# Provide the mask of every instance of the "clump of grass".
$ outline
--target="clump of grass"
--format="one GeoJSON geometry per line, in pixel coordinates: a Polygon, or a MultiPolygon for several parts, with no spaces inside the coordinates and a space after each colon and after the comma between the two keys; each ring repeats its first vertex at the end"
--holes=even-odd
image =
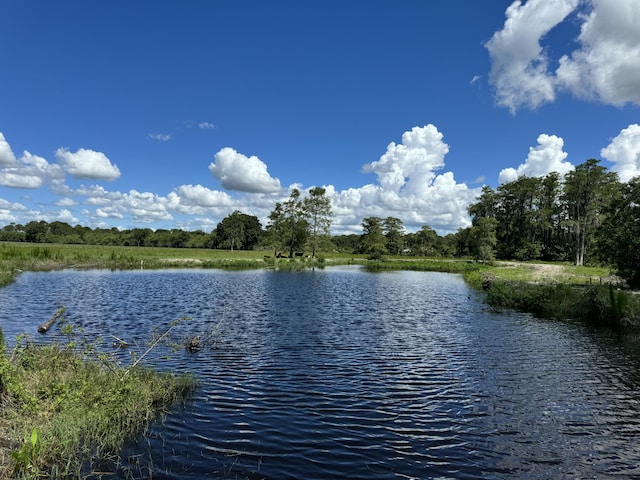
{"type": "Polygon", "coordinates": [[[136,363],[125,367],[87,346],[81,353],[67,344],[36,345],[32,340],[19,339],[9,356],[2,342],[0,357],[0,396],[3,420],[0,424],[0,443],[11,447],[11,456],[6,450],[0,454],[1,463],[10,471],[0,471],[0,479],[10,473],[12,478],[24,479],[81,477],[97,466],[115,462],[125,441],[143,432],[150,422],[167,412],[172,405],[189,394],[196,386],[192,376],[153,371],[136,363]]]}

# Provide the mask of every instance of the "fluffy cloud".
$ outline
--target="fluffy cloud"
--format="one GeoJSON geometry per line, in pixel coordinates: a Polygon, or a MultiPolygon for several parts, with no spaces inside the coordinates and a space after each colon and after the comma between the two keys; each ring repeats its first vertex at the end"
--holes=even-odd
{"type": "Polygon", "coordinates": [[[18,213],[21,217],[28,209],[23,205],[19,203],[10,202],[5,199],[0,198],[0,222],[6,224],[18,222],[22,220],[14,215],[18,213]]]}
{"type": "Polygon", "coordinates": [[[443,233],[453,232],[469,224],[469,219],[466,211],[468,204],[474,200],[479,192],[456,182],[452,172],[435,173],[444,167],[444,158],[450,148],[443,141],[443,136],[433,124],[422,127],[415,127],[402,135],[402,144],[390,143],[386,151],[379,160],[364,166],[363,171],[377,174],[378,185],[371,184],[338,192],[328,187],[327,192],[332,200],[334,215],[334,224],[337,230],[361,231],[360,224],[362,218],[369,216],[394,216],[401,219],[409,229],[427,225],[443,233]]]}
{"type": "Polygon", "coordinates": [[[16,158],[10,146],[6,140],[2,132],[0,132],[0,167],[5,166],[14,166],[16,162],[16,158]]]}
{"type": "Polygon", "coordinates": [[[77,205],[77,204],[73,199],[69,198],[63,198],[55,202],[56,207],[57,206],[66,207],[73,207],[77,205]]]}
{"type": "Polygon", "coordinates": [[[387,147],[387,152],[377,161],[364,166],[364,172],[375,172],[383,189],[398,192],[401,188],[405,190],[407,194],[419,194],[425,185],[431,183],[435,175],[434,171],[444,166],[444,156],[448,153],[449,147],[442,140],[443,136],[434,125],[428,125],[424,127],[415,127],[410,131],[405,132],[402,137],[402,142],[399,146],[392,141],[387,147]]]}
{"type": "Polygon", "coordinates": [[[42,214],[37,217],[38,220],[44,220],[48,222],[52,222],[57,221],[67,223],[71,225],[78,224],[79,220],[70,210],[66,209],[62,209],[56,212],[49,212],[42,214]]]}
{"type": "Polygon", "coordinates": [[[536,108],[544,103],[554,101],[559,90],[565,90],[580,98],[587,98],[618,106],[629,102],[640,104],[640,38],[640,3],[636,0],[591,0],[587,2],[576,0],[530,0],[523,4],[520,0],[516,0],[506,9],[506,19],[503,29],[495,33],[486,45],[493,63],[488,79],[495,89],[496,102],[514,112],[521,107],[536,108]],[[574,11],[582,22],[580,34],[576,40],[580,46],[575,51],[558,59],[550,59],[541,42],[548,32],[567,18],[574,11]],[[559,61],[559,66],[555,72],[549,70],[550,60],[559,61]],[[588,12],[579,11],[582,4],[591,8],[588,12]]]}
{"type": "Polygon", "coordinates": [[[547,74],[548,59],[540,43],[541,38],[562,21],[577,7],[579,0],[529,0],[523,5],[520,0],[516,0],[506,10],[506,19],[503,29],[495,33],[486,45],[492,61],[489,80],[495,89],[497,103],[508,108],[513,112],[522,106],[536,109],[540,104],[555,100],[554,80],[547,74]]]}
{"type": "Polygon", "coordinates": [[[602,149],[600,153],[602,157],[614,163],[613,171],[617,172],[621,181],[626,182],[636,176],[640,175],[640,125],[636,124],[632,124],[621,131],[619,135],[614,138],[608,146],[602,149]]]}
{"type": "Polygon", "coordinates": [[[50,164],[43,158],[36,155],[32,155],[29,151],[24,151],[22,157],[14,163],[14,166],[3,168],[0,172],[0,185],[13,188],[36,189],[42,187],[44,184],[60,182],[64,179],[64,172],[59,165],[50,164]]]}
{"type": "Polygon", "coordinates": [[[166,221],[174,219],[168,211],[165,199],[155,194],[148,192],[139,192],[135,190],[130,190],[129,193],[123,194],[121,202],[119,206],[127,212],[136,221],[147,223],[155,221],[166,221]]]}
{"type": "Polygon", "coordinates": [[[102,152],[98,152],[88,149],[80,148],[77,152],[73,153],[60,147],[56,152],[56,158],[66,171],[76,178],[98,180],[103,180],[112,181],[120,177],[121,173],[116,165],[112,164],[110,160],[102,152]]]}
{"type": "Polygon", "coordinates": [[[209,169],[213,175],[221,181],[223,188],[237,191],[253,193],[274,193],[281,190],[279,179],[271,177],[267,170],[267,165],[255,156],[248,157],[240,153],[229,147],[225,147],[215,154],[215,161],[209,165],[209,169]]]}
{"type": "Polygon", "coordinates": [[[574,169],[573,165],[565,160],[568,154],[563,151],[564,142],[562,138],[552,135],[541,134],[537,139],[538,145],[534,147],[529,147],[529,153],[524,163],[518,166],[517,169],[511,168],[507,168],[502,170],[499,175],[499,183],[507,183],[516,180],[521,176],[536,177],[541,177],[553,172],[557,172],[562,176],[574,169]]]}
{"type": "Polygon", "coordinates": [[[628,102],[640,105],[640,2],[636,0],[592,0],[593,10],[585,19],[578,39],[582,47],[569,56],[565,55],[560,60],[560,66],[557,71],[558,84],[580,97],[599,100],[605,103],[620,106],[628,102]]]}
{"type": "Polygon", "coordinates": [[[215,207],[226,206],[228,207],[233,205],[233,201],[229,195],[223,192],[211,190],[200,185],[182,185],[176,190],[180,199],[180,203],[187,205],[192,205],[204,207],[215,207]]]}

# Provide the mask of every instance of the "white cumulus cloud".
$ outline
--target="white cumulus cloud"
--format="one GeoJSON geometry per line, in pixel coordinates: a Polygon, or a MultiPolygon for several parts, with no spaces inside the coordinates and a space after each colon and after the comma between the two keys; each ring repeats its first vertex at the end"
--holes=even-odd
{"type": "Polygon", "coordinates": [[[524,163],[515,168],[504,168],[499,174],[499,183],[506,183],[514,181],[523,176],[532,177],[541,177],[553,172],[557,172],[562,176],[574,169],[573,165],[565,160],[568,154],[563,151],[564,143],[563,139],[554,135],[540,134],[537,139],[538,145],[534,147],[529,147],[529,153],[524,163]]]}
{"type": "Polygon", "coordinates": [[[541,38],[562,21],[577,7],[579,0],[530,0],[523,4],[520,0],[516,0],[506,9],[506,19],[503,29],[495,33],[486,45],[492,61],[492,66],[489,76],[489,80],[495,89],[497,103],[508,108],[513,112],[523,106],[534,109],[543,103],[555,100],[554,80],[548,74],[548,59],[540,42],[541,38]]]}
{"type": "Polygon", "coordinates": [[[73,153],[68,150],[60,147],[55,154],[59,162],[66,171],[76,178],[112,181],[120,177],[121,174],[117,166],[110,161],[104,153],[82,148],[73,153]]]}
{"type": "Polygon", "coordinates": [[[602,149],[600,153],[602,157],[614,163],[613,171],[617,172],[621,181],[626,182],[636,176],[640,175],[640,125],[636,124],[632,124],[621,131],[619,135],[614,138],[608,146],[602,149]]]}
{"type": "Polygon", "coordinates": [[[136,221],[147,223],[163,220],[165,221],[174,219],[166,207],[166,199],[150,192],[139,192],[135,190],[130,190],[129,193],[122,194],[122,198],[117,206],[128,213],[136,221]]]}
{"type": "Polygon", "coordinates": [[[442,233],[454,232],[459,228],[470,225],[466,207],[478,196],[478,191],[456,182],[452,172],[436,173],[445,166],[444,159],[450,148],[443,141],[443,136],[433,124],[421,127],[416,127],[404,133],[400,144],[390,143],[380,159],[364,166],[363,171],[377,174],[378,183],[336,192],[333,188],[328,188],[327,193],[332,200],[335,228],[341,230],[361,231],[360,224],[363,218],[370,216],[388,217],[393,216],[401,219],[408,229],[428,225],[442,233]]]}
{"type": "Polygon", "coordinates": [[[560,86],[569,90],[577,96],[598,100],[604,103],[620,106],[629,103],[640,104],[640,2],[636,0],[591,0],[593,9],[585,19],[578,39],[581,47],[570,55],[563,56],[560,60],[560,66],[557,71],[558,82],[560,86]]]}
{"type": "Polygon", "coordinates": [[[449,148],[447,144],[442,141],[443,135],[432,124],[422,127],[415,127],[410,131],[405,132],[402,137],[402,143],[398,145],[394,142],[389,143],[385,154],[381,156],[380,160],[364,166],[364,172],[375,172],[383,189],[397,192],[402,188],[409,194],[420,192],[423,187],[434,179],[436,171],[444,166],[444,157],[448,152],[449,148]]]}
{"type": "Polygon", "coordinates": [[[640,1],[633,0],[529,0],[525,3],[516,0],[506,9],[506,20],[503,28],[494,34],[486,44],[492,63],[489,80],[495,90],[496,102],[500,105],[509,108],[512,113],[523,107],[534,109],[545,103],[554,101],[559,91],[567,91],[579,98],[585,98],[619,106],[629,103],[640,104],[640,23],[640,1]],[[571,13],[577,13],[576,18],[582,22],[579,36],[575,39],[578,45],[577,49],[558,58],[550,58],[548,49],[543,46],[544,37],[555,27],[567,19],[571,13]],[[560,65],[554,72],[549,66],[556,62],[560,65]]]}
{"type": "Polygon", "coordinates": [[[201,185],[182,185],[176,190],[180,198],[180,203],[197,206],[206,207],[212,207],[229,206],[233,205],[233,200],[227,193],[218,191],[211,190],[201,185]]]}
{"type": "Polygon", "coordinates": [[[6,140],[3,133],[0,131],[0,166],[14,166],[16,162],[16,158],[9,144],[6,140]]]}
{"type": "Polygon", "coordinates": [[[46,184],[56,184],[63,181],[64,177],[64,172],[60,166],[55,164],[49,164],[44,158],[37,155],[32,155],[29,151],[24,151],[22,156],[15,162],[13,166],[0,169],[0,185],[13,188],[36,189],[41,187],[46,184]]]}
{"type": "Polygon", "coordinates": [[[209,165],[209,169],[214,176],[220,180],[223,188],[231,190],[253,193],[275,193],[281,190],[280,182],[278,178],[271,177],[267,170],[267,165],[255,156],[248,157],[229,147],[225,147],[215,154],[215,161],[209,165]]]}

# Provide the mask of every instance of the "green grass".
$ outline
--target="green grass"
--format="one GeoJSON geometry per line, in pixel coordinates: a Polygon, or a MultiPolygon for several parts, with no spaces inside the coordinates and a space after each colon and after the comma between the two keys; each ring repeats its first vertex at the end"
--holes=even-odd
{"type": "Polygon", "coordinates": [[[566,284],[589,285],[587,284],[608,283],[612,278],[610,269],[603,267],[587,267],[561,263],[523,262],[497,262],[482,267],[485,276],[489,276],[496,280],[515,282],[566,284]]]}
{"type": "Polygon", "coordinates": [[[313,260],[305,257],[290,259],[274,259],[272,250],[237,251],[188,248],[131,247],[54,244],[33,244],[17,242],[1,242],[0,247],[0,286],[11,283],[21,271],[37,271],[66,268],[154,269],[173,268],[215,268],[234,269],[271,268],[296,269],[329,265],[368,263],[362,255],[334,253],[323,253],[313,260]]]}
{"type": "Polygon", "coordinates": [[[510,309],[530,313],[542,318],[572,319],[622,330],[640,328],[640,296],[621,289],[613,285],[580,285],[563,283],[553,284],[538,284],[527,282],[497,280],[492,282],[487,290],[486,303],[497,309],[510,309]]]}
{"type": "Polygon", "coordinates": [[[191,376],[157,372],[139,365],[123,366],[87,344],[81,352],[69,345],[37,345],[23,338],[9,354],[3,344],[0,356],[0,395],[2,410],[0,437],[4,448],[0,449],[0,478],[34,479],[39,478],[81,478],[95,467],[115,464],[124,441],[142,433],[147,426],[193,390],[195,382],[191,376]]]}

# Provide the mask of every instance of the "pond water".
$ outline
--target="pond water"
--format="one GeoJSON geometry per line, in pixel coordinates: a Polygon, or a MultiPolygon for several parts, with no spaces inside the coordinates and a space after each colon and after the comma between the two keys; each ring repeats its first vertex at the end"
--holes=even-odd
{"type": "Polygon", "coordinates": [[[591,329],[579,323],[542,321],[525,314],[491,312],[458,275],[422,272],[371,273],[353,266],[303,272],[186,270],[164,271],[63,271],[21,274],[15,283],[0,290],[0,323],[9,342],[19,333],[28,332],[40,341],[55,338],[59,327],[43,337],[35,330],[59,308],[66,307],[66,320],[110,342],[112,334],[143,349],[156,326],[161,332],[175,319],[191,317],[170,332],[177,343],[194,334],[204,338],[203,348],[197,353],[154,351],[147,362],[157,368],[194,372],[202,384],[184,407],[177,407],[145,437],[127,446],[124,464],[110,478],[147,478],[151,467],[154,479],[456,479],[627,478],[640,476],[640,347],[638,340],[591,329]]]}

